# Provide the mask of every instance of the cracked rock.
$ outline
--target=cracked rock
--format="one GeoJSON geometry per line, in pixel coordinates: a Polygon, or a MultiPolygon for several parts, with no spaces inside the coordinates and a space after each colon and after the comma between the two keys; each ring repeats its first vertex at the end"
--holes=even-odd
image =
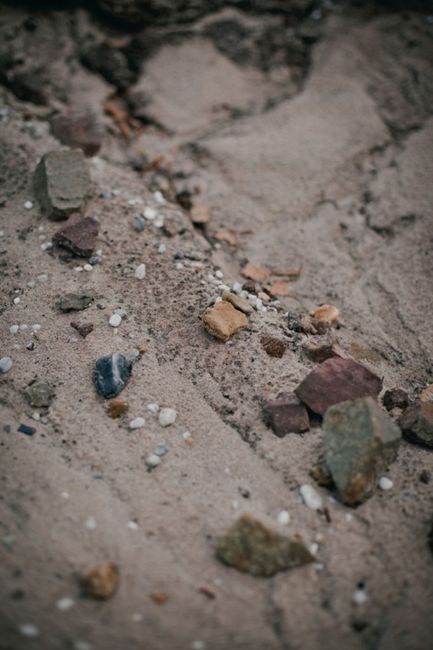
{"type": "Polygon", "coordinates": [[[274,400],[270,400],[263,406],[264,418],[267,425],[271,427],[274,433],[279,437],[283,437],[289,433],[300,433],[309,430],[309,420],[306,408],[294,393],[282,393],[274,400]]]}

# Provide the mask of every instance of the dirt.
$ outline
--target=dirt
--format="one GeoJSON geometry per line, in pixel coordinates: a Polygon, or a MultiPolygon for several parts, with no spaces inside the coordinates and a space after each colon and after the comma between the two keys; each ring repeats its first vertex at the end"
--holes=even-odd
{"type": "Polygon", "coordinates": [[[155,17],[156,0],[143,26],[129,13],[124,24],[112,22],[122,3],[101,1],[98,9],[70,1],[68,8],[34,11],[26,4],[2,3],[0,15],[0,250],[1,297],[0,357],[11,356],[14,367],[0,378],[1,439],[0,564],[0,650],[103,649],[320,650],[428,650],[433,633],[433,555],[427,541],[433,515],[432,451],[404,441],[387,475],[395,484],[389,492],[378,489],[356,510],[336,502],[328,489],[319,487],[327,512],[310,511],[300,498],[299,486],[314,483],[309,473],[324,451],[319,421],[307,433],[276,437],[263,421],[263,402],[294,389],[315,365],[304,351],[307,335],[288,330],[286,312],[305,316],[323,304],[335,305],[341,313],[334,334],[343,351],[383,377],[383,391],[401,386],[413,397],[432,383],[433,103],[433,8],[430,3],[297,2],[296,12],[270,1],[259,13],[256,3],[195,3],[185,14],[183,2],[155,17]],[[33,195],[32,176],[40,156],[63,145],[51,134],[51,120],[60,113],[87,110],[103,134],[101,150],[89,160],[93,191],[85,212],[101,221],[97,245],[102,259],[90,272],[73,270],[84,261],[56,248],[41,250],[60,226],[43,217],[33,195]],[[299,533],[308,546],[317,542],[317,562],[264,579],[243,574],[218,562],[215,553],[219,540],[243,512],[289,537],[299,533]],[[220,294],[206,277],[221,269],[224,283],[244,282],[241,271],[247,261],[267,270],[296,271],[277,309],[250,314],[248,327],[224,344],[204,331],[202,315],[220,294]],[[94,389],[93,370],[97,357],[142,348],[122,397],[130,404],[127,412],[114,420],[94,389]],[[107,562],[119,567],[119,588],[112,598],[100,603],[82,597],[79,578],[107,562]],[[71,325],[71,314],[59,312],[58,300],[67,293],[91,293],[96,299],[78,316],[94,329],[83,339],[71,325]],[[50,407],[35,410],[25,397],[25,389],[35,380],[47,382],[56,394],[50,407]],[[147,220],[143,232],[134,231],[133,217],[147,205],[154,207],[172,224],[165,232],[147,220]],[[195,226],[175,198],[178,193],[209,209],[209,222],[195,226]],[[176,423],[163,429],[147,407],[150,402],[177,409],[176,423]],[[267,355],[260,341],[275,336],[288,346],[282,358],[267,355]],[[144,460],[162,443],[169,450],[150,472],[144,460]],[[107,324],[116,307],[127,311],[117,331],[107,324]],[[26,639],[18,630],[22,624],[36,625],[39,635],[26,639]],[[220,230],[232,233],[231,245],[212,236],[220,230]],[[144,416],[145,428],[130,430],[129,421],[144,416]],[[66,597],[75,602],[66,612],[55,604],[66,597]],[[147,265],[143,281],[133,277],[137,265],[147,265]],[[289,525],[276,523],[282,509],[290,513],[289,525]],[[21,423],[37,429],[32,436],[17,431],[21,423]],[[365,603],[352,600],[357,588],[365,591],[365,603]],[[10,326],[28,325],[13,335],[10,326]]]}

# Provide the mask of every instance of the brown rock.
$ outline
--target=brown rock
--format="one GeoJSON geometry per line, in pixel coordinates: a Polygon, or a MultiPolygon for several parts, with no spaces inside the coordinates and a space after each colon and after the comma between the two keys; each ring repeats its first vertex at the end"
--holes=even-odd
{"type": "Polygon", "coordinates": [[[277,280],[267,287],[267,290],[271,296],[276,297],[280,296],[281,297],[288,296],[290,292],[291,284],[288,280],[277,280]]]}
{"type": "Polygon", "coordinates": [[[262,336],[260,340],[263,348],[268,355],[272,357],[278,358],[282,358],[288,346],[286,342],[276,337],[268,336],[262,336]]]}
{"type": "Polygon", "coordinates": [[[389,411],[396,407],[404,409],[408,406],[409,400],[407,392],[401,388],[392,388],[394,389],[387,390],[383,396],[382,400],[385,408],[389,411]]]}
{"type": "Polygon", "coordinates": [[[325,337],[315,337],[317,338],[306,339],[302,345],[304,351],[310,359],[317,363],[321,363],[326,360],[335,357],[346,358],[347,356],[339,345],[339,344],[325,337]]]}
{"type": "Polygon", "coordinates": [[[95,117],[90,111],[82,110],[75,110],[56,115],[51,121],[51,133],[62,143],[73,148],[78,148],[82,150],[86,156],[90,157],[95,155],[100,149],[102,142],[101,131],[96,121],[95,117]]]}
{"type": "Polygon", "coordinates": [[[206,310],[203,316],[203,322],[205,327],[208,332],[217,338],[224,341],[228,340],[234,334],[248,326],[248,320],[245,315],[233,307],[234,306],[226,301],[221,301],[206,310]]]}
{"type": "Polygon", "coordinates": [[[93,331],[94,327],[93,323],[84,323],[76,321],[73,321],[69,324],[84,338],[85,338],[93,331]]]}
{"type": "Polygon", "coordinates": [[[129,405],[127,401],[120,399],[112,399],[108,405],[108,415],[112,418],[117,418],[129,410],[129,405]]]}
{"type": "Polygon", "coordinates": [[[257,294],[257,287],[256,283],[252,280],[247,280],[247,281],[243,283],[242,288],[244,290],[248,292],[248,293],[257,294]]]}
{"type": "Polygon", "coordinates": [[[269,271],[252,263],[247,263],[241,270],[241,275],[244,277],[259,283],[259,284],[263,284],[268,279],[270,275],[269,271]]]}
{"type": "Polygon", "coordinates": [[[155,592],[150,595],[150,596],[153,601],[158,605],[163,605],[167,602],[168,598],[167,594],[163,592],[155,592]]]}
{"type": "Polygon", "coordinates": [[[83,580],[83,585],[87,596],[96,599],[105,600],[113,596],[118,587],[120,578],[119,570],[116,564],[112,563],[105,563],[97,566],[88,573],[83,580]]]}
{"type": "Polygon", "coordinates": [[[300,433],[309,430],[309,420],[307,411],[305,407],[294,393],[282,393],[274,400],[270,400],[266,402],[263,409],[264,419],[267,425],[271,427],[274,433],[279,437],[283,437],[289,433],[300,433]]]}
{"type": "Polygon", "coordinates": [[[407,407],[400,417],[398,422],[402,430],[404,438],[410,442],[431,448],[433,448],[433,403],[417,401],[407,407]]]}
{"type": "Polygon", "coordinates": [[[300,321],[300,330],[306,334],[317,335],[321,335],[325,334],[328,330],[330,326],[326,323],[322,321],[317,320],[310,316],[303,316],[300,321]]]}
{"type": "Polygon", "coordinates": [[[344,359],[336,357],[330,359],[315,367],[294,391],[299,397],[313,412],[323,416],[329,407],[340,402],[369,396],[376,399],[382,387],[382,380],[367,368],[351,359],[344,359]]]}
{"type": "Polygon", "coordinates": [[[190,217],[192,222],[196,225],[202,225],[206,224],[210,221],[211,217],[211,212],[209,207],[205,205],[201,204],[197,204],[192,207],[190,213],[190,217]]]}
{"type": "Polygon", "coordinates": [[[433,384],[432,384],[428,386],[420,393],[419,398],[421,402],[432,403],[433,403],[433,384]]]}
{"type": "Polygon", "coordinates": [[[238,244],[238,239],[236,231],[231,229],[221,229],[212,235],[219,241],[223,241],[236,248],[238,244]]]}
{"type": "Polygon", "coordinates": [[[72,251],[76,255],[84,257],[89,257],[94,251],[99,230],[99,223],[94,217],[84,217],[78,214],[72,214],[65,224],[53,235],[53,242],[72,251]]]}
{"type": "Polygon", "coordinates": [[[338,308],[333,305],[324,304],[312,313],[313,318],[330,326],[335,325],[338,321],[339,316],[340,312],[339,312],[338,308]]]}

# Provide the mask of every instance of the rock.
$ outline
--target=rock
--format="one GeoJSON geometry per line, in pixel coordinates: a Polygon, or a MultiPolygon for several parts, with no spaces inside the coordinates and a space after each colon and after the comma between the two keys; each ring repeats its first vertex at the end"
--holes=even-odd
{"type": "Polygon", "coordinates": [[[344,359],[336,357],[330,359],[315,367],[294,391],[298,396],[313,412],[323,416],[329,407],[340,402],[363,397],[377,397],[382,387],[382,380],[367,368],[351,359],[344,359]]]}
{"type": "Polygon", "coordinates": [[[69,293],[61,298],[57,305],[61,312],[82,311],[92,303],[94,299],[93,295],[85,292],[80,293],[69,293]]]}
{"type": "Polygon", "coordinates": [[[193,224],[198,225],[204,225],[210,222],[211,216],[211,212],[209,207],[205,205],[201,204],[196,204],[191,208],[190,215],[191,220],[193,224]]]}
{"type": "Polygon", "coordinates": [[[80,211],[90,190],[90,177],[86,162],[82,152],[78,150],[51,151],[44,155],[36,168],[34,176],[34,189],[35,195],[40,204],[42,212],[49,218],[53,220],[65,219],[72,213],[80,211]]]}
{"type": "Polygon", "coordinates": [[[262,284],[269,278],[270,274],[268,270],[258,266],[252,263],[248,263],[241,269],[241,275],[246,278],[255,282],[262,284]]]}
{"type": "Polygon", "coordinates": [[[225,290],[223,293],[223,299],[230,303],[238,310],[246,314],[249,314],[253,312],[253,308],[247,300],[229,291],[225,290]]]}
{"type": "Polygon", "coordinates": [[[122,353],[115,353],[113,354],[104,356],[97,359],[95,366],[94,380],[96,389],[99,394],[106,398],[116,397],[125,387],[131,375],[132,364],[122,353]]]}
{"type": "Polygon", "coordinates": [[[433,403],[433,384],[432,384],[428,386],[419,394],[419,400],[422,402],[433,403]]]}
{"type": "Polygon", "coordinates": [[[105,563],[97,566],[88,573],[83,579],[83,584],[85,595],[92,598],[100,600],[105,600],[113,596],[119,587],[120,575],[119,570],[116,564],[112,563],[105,563]]]}
{"type": "Polygon", "coordinates": [[[165,427],[169,426],[175,422],[177,417],[177,412],[171,408],[165,407],[160,410],[158,418],[159,418],[159,422],[161,426],[165,427]]]}
{"type": "Polygon", "coordinates": [[[274,280],[267,288],[267,290],[272,297],[280,297],[289,296],[292,283],[286,280],[274,280]]]}
{"type": "Polygon", "coordinates": [[[310,470],[309,474],[315,481],[319,486],[323,487],[330,488],[334,487],[334,483],[330,472],[324,461],[321,461],[310,470]]]}
{"type": "Polygon", "coordinates": [[[141,264],[136,267],[134,275],[136,279],[141,280],[142,280],[145,278],[146,274],[146,267],[144,263],[141,264]]]}
{"type": "Polygon", "coordinates": [[[95,249],[96,241],[99,231],[100,224],[94,217],[84,217],[78,214],[74,214],[69,217],[67,222],[55,233],[52,239],[53,243],[72,251],[75,255],[83,257],[90,257],[95,249]]]}
{"type": "Polygon", "coordinates": [[[322,322],[329,326],[332,326],[338,323],[338,319],[340,314],[338,308],[333,305],[324,304],[317,309],[311,314],[315,320],[322,322]]]}
{"type": "Polygon", "coordinates": [[[281,393],[277,399],[266,402],[263,409],[264,419],[267,425],[271,427],[274,433],[281,438],[290,433],[300,433],[309,430],[309,423],[308,414],[306,408],[294,393],[281,393]]]}
{"type": "Polygon", "coordinates": [[[78,110],[77,109],[54,116],[51,121],[51,132],[60,142],[72,148],[77,148],[82,150],[86,156],[90,157],[95,155],[100,149],[102,142],[102,137],[100,128],[96,121],[95,117],[90,110],[78,110]]]}
{"type": "Polygon", "coordinates": [[[433,554],[433,520],[430,525],[428,534],[427,539],[429,547],[433,554]]]}
{"type": "Polygon", "coordinates": [[[401,434],[399,428],[371,397],[342,402],[330,407],[326,413],[323,423],[326,465],[330,471],[341,500],[347,504],[353,506],[363,501],[377,482],[377,478],[395,459],[401,438],[401,434]]]}
{"type": "Polygon", "coordinates": [[[13,362],[11,358],[6,356],[1,358],[0,359],[0,373],[4,374],[8,372],[12,367],[13,366],[13,362]]]}
{"type": "Polygon", "coordinates": [[[417,401],[407,407],[399,418],[398,422],[402,430],[404,438],[410,442],[431,448],[433,448],[433,403],[417,401]]]}
{"type": "Polygon", "coordinates": [[[323,500],[321,496],[314,487],[307,484],[305,484],[300,487],[300,493],[305,505],[311,509],[316,510],[321,510],[323,507],[323,500]]]}
{"type": "Polygon", "coordinates": [[[226,341],[233,335],[248,326],[248,321],[245,315],[239,311],[231,304],[226,301],[221,301],[206,310],[203,316],[203,323],[207,331],[212,335],[221,340],[226,341]]]}
{"type": "Polygon", "coordinates": [[[42,381],[36,381],[25,389],[24,393],[30,405],[38,408],[43,407],[49,407],[55,395],[54,391],[50,385],[46,382],[42,381]]]}
{"type": "Polygon", "coordinates": [[[303,342],[302,347],[303,350],[310,359],[317,363],[321,363],[326,360],[335,357],[346,358],[347,356],[339,345],[338,343],[326,337],[315,337],[313,338],[307,339],[303,342]]]}
{"type": "Polygon", "coordinates": [[[151,470],[158,466],[161,462],[161,457],[156,454],[152,453],[147,456],[145,461],[148,468],[151,470]]]}
{"type": "Polygon", "coordinates": [[[108,415],[112,418],[117,418],[129,410],[129,405],[127,401],[120,399],[114,399],[109,402],[108,407],[108,415]]]}
{"type": "Polygon", "coordinates": [[[35,428],[24,424],[20,424],[17,430],[17,431],[26,435],[31,436],[36,432],[36,429],[35,428]]]}
{"type": "Polygon", "coordinates": [[[404,409],[408,406],[409,400],[408,395],[406,391],[400,388],[393,388],[385,392],[382,399],[385,408],[389,411],[396,407],[404,409]]]}
{"type": "Polygon", "coordinates": [[[129,427],[131,429],[136,429],[144,427],[145,423],[145,422],[144,418],[140,417],[138,417],[129,422],[129,427]]]}
{"type": "Polygon", "coordinates": [[[84,338],[85,338],[93,331],[94,327],[93,323],[83,323],[75,321],[73,321],[69,324],[84,338]]]}
{"type": "Polygon", "coordinates": [[[313,562],[314,558],[300,538],[286,538],[249,515],[243,514],[229,530],[219,543],[216,550],[216,556],[221,562],[238,570],[255,576],[270,577],[281,571],[313,562]]]}
{"type": "Polygon", "coordinates": [[[262,346],[265,351],[269,356],[277,358],[282,358],[287,349],[288,345],[286,342],[276,337],[268,336],[262,336],[260,340],[262,346]]]}

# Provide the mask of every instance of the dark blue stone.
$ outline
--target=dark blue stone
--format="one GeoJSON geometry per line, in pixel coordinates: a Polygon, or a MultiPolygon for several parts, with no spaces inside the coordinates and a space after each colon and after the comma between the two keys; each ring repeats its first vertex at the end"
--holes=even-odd
{"type": "Polygon", "coordinates": [[[20,424],[19,428],[18,426],[18,432],[24,433],[26,435],[32,436],[36,431],[36,429],[27,425],[23,424],[20,424]]]}
{"type": "Polygon", "coordinates": [[[102,396],[106,398],[116,397],[123,389],[126,385],[131,375],[132,363],[125,356],[120,353],[116,353],[101,357],[96,361],[94,379],[97,392],[102,396]]]}

